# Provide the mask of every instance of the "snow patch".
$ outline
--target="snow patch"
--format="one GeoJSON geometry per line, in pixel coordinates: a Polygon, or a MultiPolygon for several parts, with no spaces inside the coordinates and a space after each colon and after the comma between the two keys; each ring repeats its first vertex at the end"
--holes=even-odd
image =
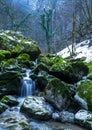
{"type": "MultiPolygon", "coordinates": [[[[90,46],[91,42],[91,40],[86,40],[82,42],[75,45],[75,50],[76,56],[74,56],[75,59],[85,57],[86,58],[86,62],[88,62],[92,61],[92,46],[90,46]]],[[[64,58],[68,58],[66,57],[70,56],[69,48],[71,51],[72,49],[72,45],[70,45],[68,50],[68,48],[66,48],[57,53],[57,55],[59,55],[63,57],[64,58]]]]}

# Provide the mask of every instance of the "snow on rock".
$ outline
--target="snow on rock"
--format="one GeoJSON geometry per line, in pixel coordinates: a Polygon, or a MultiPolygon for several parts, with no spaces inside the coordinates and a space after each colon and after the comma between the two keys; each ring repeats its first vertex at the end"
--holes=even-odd
{"type": "MultiPolygon", "coordinates": [[[[82,42],[75,45],[75,49],[74,47],[76,55],[74,57],[75,59],[85,57],[86,58],[86,62],[88,62],[92,61],[92,42],[91,44],[92,41],[90,40],[86,40],[82,42]]],[[[57,55],[59,55],[63,57],[64,58],[68,57],[69,55],[70,57],[70,53],[68,48],[66,48],[57,53],[57,55]]],[[[72,45],[69,46],[69,47],[71,51],[72,45]]]]}

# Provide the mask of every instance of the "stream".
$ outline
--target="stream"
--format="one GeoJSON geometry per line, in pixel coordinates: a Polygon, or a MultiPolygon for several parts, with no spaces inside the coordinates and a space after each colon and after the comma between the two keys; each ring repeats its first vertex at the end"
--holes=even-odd
{"type": "MultiPolygon", "coordinates": [[[[66,123],[57,122],[52,120],[50,121],[40,121],[32,119],[29,119],[28,117],[30,124],[30,130],[87,130],[83,128],[74,124],[66,123]]],[[[31,72],[31,70],[26,70],[26,74],[22,80],[22,84],[20,93],[20,97],[17,98],[18,102],[19,100],[19,105],[6,110],[6,111],[1,114],[1,115],[5,115],[13,113],[16,114],[20,114],[20,107],[22,104],[25,98],[26,97],[30,95],[33,95],[35,91],[35,82],[33,81],[32,80],[29,76],[31,72]]],[[[0,130],[6,130],[1,128],[0,128],[0,130]]]]}

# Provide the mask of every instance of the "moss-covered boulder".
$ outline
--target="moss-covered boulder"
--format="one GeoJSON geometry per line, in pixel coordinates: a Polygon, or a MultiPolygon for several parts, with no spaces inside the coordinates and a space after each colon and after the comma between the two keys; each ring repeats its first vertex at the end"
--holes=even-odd
{"type": "Polygon", "coordinates": [[[30,130],[30,126],[28,122],[28,121],[24,115],[11,113],[10,114],[4,115],[3,114],[0,118],[0,130],[4,130],[2,129],[7,130],[5,129],[10,130],[30,130]]]}
{"type": "Polygon", "coordinates": [[[43,97],[29,96],[24,100],[24,101],[22,105],[20,111],[21,109],[21,113],[22,111],[24,114],[28,114],[26,115],[28,116],[35,119],[46,120],[51,119],[52,113],[53,111],[51,106],[50,108],[50,104],[48,108],[48,105],[43,97]]]}
{"type": "Polygon", "coordinates": [[[81,126],[86,128],[88,130],[92,130],[92,113],[88,111],[84,110],[79,110],[75,115],[75,123],[81,126]]]}
{"type": "Polygon", "coordinates": [[[67,109],[72,105],[70,104],[74,102],[73,101],[72,96],[73,86],[62,81],[61,82],[58,78],[54,78],[50,80],[49,81],[45,89],[45,97],[47,101],[51,103],[54,107],[61,111],[61,110],[66,109],[67,109]]]}
{"type": "MultiPolygon", "coordinates": [[[[29,38],[22,37],[24,36],[18,32],[8,31],[0,31],[0,49],[2,50],[9,51],[11,55],[10,56],[14,58],[18,56],[20,54],[25,53],[29,54],[31,60],[35,60],[39,55],[41,52],[36,42],[29,38]]],[[[5,56],[6,58],[6,54],[4,54],[5,56]]]]}
{"type": "Polygon", "coordinates": [[[17,58],[17,60],[18,64],[19,64],[23,66],[24,65],[28,67],[30,67],[32,65],[32,61],[30,61],[30,56],[26,53],[22,53],[24,54],[20,54],[17,58]]]}
{"type": "Polygon", "coordinates": [[[19,94],[20,84],[21,77],[20,73],[19,73],[15,71],[10,71],[12,72],[7,71],[7,72],[0,73],[0,96],[11,94],[10,95],[12,94],[17,95],[15,94],[19,94]]]}
{"type": "Polygon", "coordinates": [[[88,66],[90,72],[91,70],[92,72],[92,61],[88,63],[84,63],[88,66]]]}
{"type": "Polygon", "coordinates": [[[92,71],[90,71],[87,76],[87,80],[88,79],[92,80],[92,71]]]}
{"type": "Polygon", "coordinates": [[[82,79],[83,76],[87,75],[89,69],[88,69],[87,65],[86,65],[81,61],[77,61],[71,62],[62,60],[62,62],[58,64],[58,62],[57,62],[54,64],[53,65],[50,69],[50,72],[49,73],[55,76],[68,83],[74,83],[82,79]]]}
{"type": "Polygon", "coordinates": [[[39,71],[38,76],[37,74],[36,79],[37,89],[41,90],[39,91],[44,91],[44,90],[50,79],[54,78],[54,76],[50,75],[45,71],[39,71]]]}
{"type": "Polygon", "coordinates": [[[8,106],[5,104],[1,102],[0,103],[0,114],[3,113],[7,108],[8,110],[8,106]]]}
{"type": "Polygon", "coordinates": [[[88,110],[91,111],[92,111],[92,80],[87,80],[89,79],[86,80],[81,82],[79,86],[78,85],[77,90],[78,96],[85,100],[87,102],[88,110]]]}
{"type": "Polygon", "coordinates": [[[11,106],[15,106],[18,105],[18,102],[16,98],[10,95],[7,95],[3,96],[3,98],[1,100],[2,103],[6,104],[11,107],[11,106]]]}
{"type": "Polygon", "coordinates": [[[5,59],[9,59],[11,56],[11,52],[7,50],[0,50],[0,59],[2,54],[4,56],[1,58],[5,59]]]}

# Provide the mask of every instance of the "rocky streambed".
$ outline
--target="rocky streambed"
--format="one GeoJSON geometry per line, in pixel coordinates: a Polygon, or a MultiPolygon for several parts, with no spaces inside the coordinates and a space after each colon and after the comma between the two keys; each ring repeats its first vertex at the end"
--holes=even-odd
{"type": "Polygon", "coordinates": [[[85,62],[84,58],[76,59],[71,59],[70,57],[65,59],[59,56],[55,55],[50,55],[44,56],[41,52],[36,42],[31,39],[23,37],[23,35],[17,32],[9,31],[1,31],[0,34],[0,92],[0,130],[68,130],[66,129],[73,130],[86,130],[84,129],[92,130],[92,62],[85,62]]]}

